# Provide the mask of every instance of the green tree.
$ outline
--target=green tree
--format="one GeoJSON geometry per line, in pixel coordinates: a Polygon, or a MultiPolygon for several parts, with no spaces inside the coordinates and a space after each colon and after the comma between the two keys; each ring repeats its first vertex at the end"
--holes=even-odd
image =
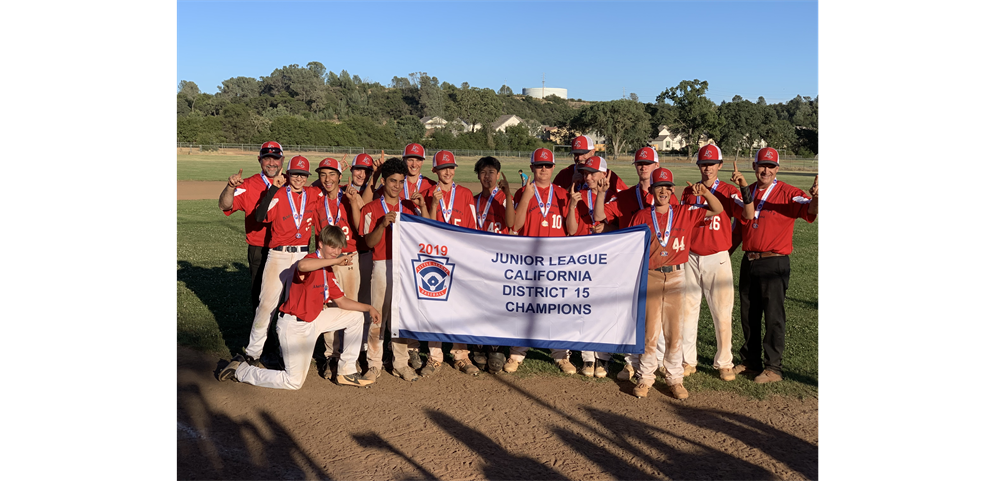
{"type": "Polygon", "coordinates": [[[571,127],[584,132],[593,131],[605,137],[610,153],[617,162],[620,153],[629,151],[633,147],[640,146],[649,140],[653,130],[650,125],[650,116],[646,113],[641,104],[625,99],[604,102],[597,102],[582,109],[571,123],[571,127]]]}
{"type": "Polygon", "coordinates": [[[500,95],[510,96],[514,94],[511,88],[506,85],[502,85],[499,90],[498,93],[500,95]]]}
{"type": "Polygon", "coordinates": [[[695,79],[692,81],[684,80],[680,82],[678,86],[669,88],[661,93],[656,100],[658,104],[664,104],[668,101],[672,102],[675,108],[672,123],[667,124],[671,131],[679,132],[688,143],[687,159],[691,159],[692,151],[696,151],[700,140],[704,137],[718,137],[722,123],[717,113],[716,105],[705,96],[708,86],[708,82],[695,79]]]}
{"type": "Polygon", "coordinates": [[[218,96],[229,101],[254,99],[259,96],[261,87],[260,82],[254,78],[240,76],[238,77],[233,77],[223,81],[221,86],[217,87],[219,91],[218,96]]]}
{"type": "Polygon", "coordinates": [[[738,159],[741,153],[748,155],[754,143],[759,140],[759,132],[762,122],[762,117],[760,109],[757,105],[745,100],[737,95],[732,102],[728,102],[718,107],[718,114],[724,123],[721,134],[718,139],[719,146],[727,155],[731,153],[738,159]],[[736,98],[741,99],[736,102],[736,98]]]}
{"type": "Polygon", "coordinates": [[[402,140],[405,144],[413,142],[421,142],[424,136],[426,130],[424,124],[422,124],[419,118],[411,115],[407,115],[400,118],[395,125],[395,134],[397,138],[402,140]]]}

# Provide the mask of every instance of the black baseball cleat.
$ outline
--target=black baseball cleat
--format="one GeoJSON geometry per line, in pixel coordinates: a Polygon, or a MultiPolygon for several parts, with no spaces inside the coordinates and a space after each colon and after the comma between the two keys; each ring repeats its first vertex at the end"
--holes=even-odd
{"type": "Polygon", "coordinates": [[[493,351],[488,354],[488,369],[493,373],[497,373],[502,372],[504,366],[506,362],[506,358],[505,354],[499,351],[493,351]]]}

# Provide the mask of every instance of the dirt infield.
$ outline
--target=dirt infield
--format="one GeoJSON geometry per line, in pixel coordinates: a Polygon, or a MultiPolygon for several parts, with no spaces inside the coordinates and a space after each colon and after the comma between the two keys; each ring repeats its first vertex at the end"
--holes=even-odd
{"type": "Polygon", "coordinates": [[[281,391],[232,382],[219,383],[214,376],[224,360],[180,347],[178,351],[177,444],[178,479],[677,479],[818,479],[818,399],[800,400],[777,397],[762,401],[720,392],[692,392],[687,402],[676,401],[656,388],[646,400],[632,397],[630,383],[561,376],[462,375],[447,365],[434,376],[409,383],[386,374],[369,389],[337,386],[320,378],[313,366],[301,391],[281,391]]]}
{"type": "Polygon", "coordinates": [[[192,200],[217,199],[222,191],[225,187],[227,181],[177,181],[177,200],[192,200]]]}

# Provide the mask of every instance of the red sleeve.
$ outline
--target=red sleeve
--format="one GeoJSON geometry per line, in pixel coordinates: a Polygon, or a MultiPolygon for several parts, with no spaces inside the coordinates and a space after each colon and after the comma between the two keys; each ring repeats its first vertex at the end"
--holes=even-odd
{"type": "Polygon", "coordinates": [[[795,186],[791,194],[790,204],[791,208],[790,211],[793,217],[803,219],[810,223],[814,222],[816,215],[810,215],[808,210],[811,199],[805,192],[795,186]]]}

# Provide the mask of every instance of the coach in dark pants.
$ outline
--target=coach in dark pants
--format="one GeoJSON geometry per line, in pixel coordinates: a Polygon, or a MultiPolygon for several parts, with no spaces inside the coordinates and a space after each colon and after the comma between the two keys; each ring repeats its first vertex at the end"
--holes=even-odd
{"type": "Polygon", "coordinates": [[[786,321],[784,302],[789,283],[790,271],[789,255],[792,250],[792,237],[795,219],[801,218],[811,223],[816,219],[818,208],[818,175],[808,195],[801,190],[776,179],[779,163],[778,152],[771,147],[759,150],[753,164],[758,181],[749,187],[755,213],[753,219],[742,226],[744,255],[741,266],[739,280],[741,319],[745,341],[740,353],[743,363],[734,367],[734,372],[757,376],[754,380],[758,383],[782,381],[782,358],[784,350],[786,321]],[[766,333],[761,337],[762,326],[766,328],[766,333]]]}
{"type": "Polygon", "coordinates": [[[248,248],[247,255],[251,279],[250,300],[253,310],[258,307],[262,276],[262,268],[265,264],[271,239],[271,233],[268,224],[255,220],[255,210],[263,195],[272,184],[272,179],[280,173],[283,167],[284,156],[281,145],[275,141],[262,144],[258,158],[260,164],[261,172],[245,179],[242,178],[242,170],[229,177],[227,185],[219,196],[219,207],[226,216],[242,210],[245,214],[245,229],[248,248]]]}

